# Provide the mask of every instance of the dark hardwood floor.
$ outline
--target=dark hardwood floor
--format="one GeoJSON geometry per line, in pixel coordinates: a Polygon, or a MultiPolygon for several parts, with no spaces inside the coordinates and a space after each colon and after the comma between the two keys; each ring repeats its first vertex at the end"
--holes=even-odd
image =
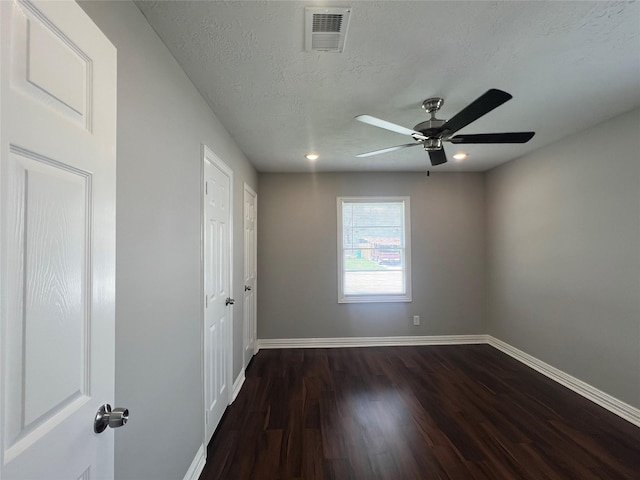
{"type": "Polygon", "coordinates": [[[229,479],[491,479],[640,479],[640,429],[547,378],[488,345],[389,347],[338,349],[288,349],[259,351],[247,370],[245,383],[235,402],[228,408],[208,448],[208,459],[200,480],[229,479]]]}

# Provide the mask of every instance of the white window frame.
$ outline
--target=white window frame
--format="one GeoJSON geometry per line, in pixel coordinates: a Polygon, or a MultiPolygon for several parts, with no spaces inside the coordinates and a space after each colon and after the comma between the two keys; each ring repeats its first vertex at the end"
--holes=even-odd
{"type": "Polygon", "coordinates": [[[412,302],[411,257],[411,235],[410,212],[410,197],[406,196],[372,196],[370,197],[337,197],[337,256],[338,278],[338,303],[363,303],[386,302],[412,302]],[[343,223],[342,212],[344,203],[383,203],[385,202],[403,202],[404,206],[404,237],[405,241],[404,264],[404,277],[405,292],[401,294],[371,294],[344,295],[344,266],[343,231],[343,223]]]}

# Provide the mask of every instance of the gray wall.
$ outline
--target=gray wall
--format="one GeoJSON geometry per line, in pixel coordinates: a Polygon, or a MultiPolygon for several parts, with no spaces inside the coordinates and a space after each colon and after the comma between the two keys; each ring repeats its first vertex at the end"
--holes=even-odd
{"type": "MultiPolygon", "coordinates": [[[[85,2],[82,6],[118,49],[118,150],[116,364],[116,403],[131,408],[132,421],[116,434],[116,474],[118,479],[182,479],[202,440],[200,280],[200,143],[205,143],[235,170],[234,197],[234,290],[239,297],[242,290],[242,182],[259,188],[259,338],[334,337],[489,333],[636,406],[640,406],[640,207],[639,116],[637,111],[486,174],[487,200],[485,213],[485,174],[339,174],[262,174],[260,179],[135,6],[129,2],[85,2]],[[410,195],[412,204],[413,302],[394,304],[338,304],[336,286],[336,195],[410,195]],[[158,424],[155,409],[160,405],[181,413],[158,424]],[[422,326],[411,326],[411,315],[422,315],[422,326]]],[[[242,370],[242,301],[234,306],[234,377],[242,370]]]]}
{"type": "Polygon", "coordinates": [[[640,111],[635,110],[487,173],[487,211],[488,333],[636,407],[640,406],[640,111]]]}
{"type": "Polygon", "coordinates": [[[482,174],[433,174],[428,178],[425,173],[295,174],[261,174],[259,178],[258,245],[258,338],[293,338],[463,334],[485,333],[484,318],[484,178],[482,174]],[[411,200],[413,303],[337,304],[337,281],[336,196],[409,195],[411,200]],[[412,326],[412,315],[421,315],[422,325],[412,326]]]}
{"type": "MultiPolygon", "coordinates": [[[[201,218],[200,195],[201,143],[206,144],[234,170],[234,232],[235,236],[234,291],[242,295],[242,208],[243,180],[257,188],[257,175],[135,5],[129,2],[86,2],[81,5],[118,49],[117,183],[116,404],[131,408],[131,422],[116,433],[116,477],[124,480],[161,479],[174,480],[183,478],[203,439],[203,419],[201,355],[201,273],[200,258],[201,218]],[[159,423],[158,408],[165,413],[159,423]]],[[[242,301],[234,306],[234,378],[242,369],[242,301]]]]}

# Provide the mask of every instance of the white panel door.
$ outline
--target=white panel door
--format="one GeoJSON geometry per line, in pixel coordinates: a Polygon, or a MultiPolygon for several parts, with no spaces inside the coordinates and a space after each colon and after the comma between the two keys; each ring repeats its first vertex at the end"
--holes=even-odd
{"type": "Polygon", "coordinates": [[[0,476],[2,480],[31,479],[113,479],[113,431],[98,435],[93,432],[93,419],[100,405],[114,400],[115,213],[116,67],[116,50],[77,4],[70,2],[26,2],[15,0],[0,2],[1,68],[0,105],[0,226],[0,323],[0,385],[0,476]]]}
{"type": "Polygon", "coordinates": [[[243,355],[244,367],[246,368],[255,353],[256,343],[256,309],[257,287],[257,195],[246,183],[244,186],[244,234],[244,293],[243,346],[244,344],[243,355]]]}
{"type": "Polygon", "coordinates": [[[203,157],[204,195],[204,226],[204,341],[205,445],[209,442],[230,400],[232,357],[232,318],[231,277],[232,193],[232,171],[209,149],[205,145],[203,157]]]}

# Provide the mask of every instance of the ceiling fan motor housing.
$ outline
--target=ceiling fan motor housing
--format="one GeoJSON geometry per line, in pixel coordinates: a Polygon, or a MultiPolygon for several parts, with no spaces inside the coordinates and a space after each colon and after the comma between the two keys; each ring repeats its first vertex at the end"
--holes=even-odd
{"type": "Polygon", "coordinates": [[[423,134],[424,136],[429,137],[435,135],[437,130],[443,125],[445,124],[445,120],[442,120],[433,118],[415,125],[414,130],[423,134]]]}

